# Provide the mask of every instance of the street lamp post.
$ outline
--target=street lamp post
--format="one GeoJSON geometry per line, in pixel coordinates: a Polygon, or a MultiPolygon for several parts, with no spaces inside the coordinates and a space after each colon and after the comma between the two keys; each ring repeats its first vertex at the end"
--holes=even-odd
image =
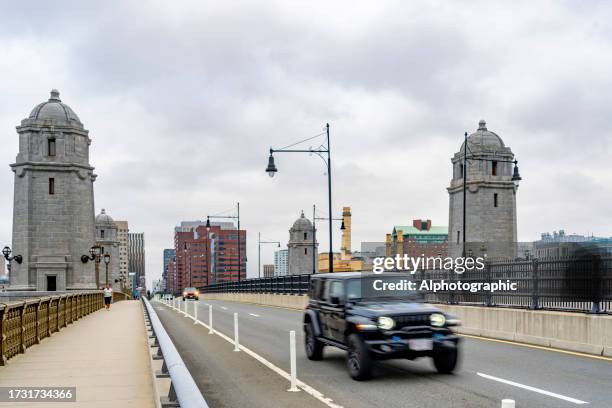
{"type": "Polygon", "coordinates": [[[463,175],[462,173],[463,183],[463,209],[462,229],[463,227],[462,236],[462,257],[466,257],[466,201],[467,179],[468,170],[467,165],[468,161],[480,161],[491,162],[512,163],[514,164],[513,173],[511,180],[514,182],[515,188],[518,188],[519,183],[522,179],[519,173],[518,164],[518,160],[489,159],[486,158],[468,157],[467,153],[468,149],[468,133],[465,131],[464,136],[463,175]]]}
{"type": "Polygon", "coordinates": [[[11,263],[13,260],[19,264],[21,264],[23,260],[23,259],[22,255],[17,255],[11,256],[12,251],[10,247],[6,246],[2,249],[2,254],[4,257],[8,262],[8,271],[10,275],[11,269],[11,263]]]}
{"type": "MultiPolygon", "coordinates": [[[[275,173],[278,171],[275,165],[273,154],[276,153],[303,153],[316,154],[323,160],[327,167],[328,185],[329,236],[329,272],[333,273],[333,259],[332,224],[332,220],[331,216],[332,212],[332,196],[331,161],[330,136],[330,126],[327,122],[325,134],[326,134],[327,145],[323,147],[323,145],[316,149],[311,148],[307,150],[282,148],[280,149],[276,149],[270,148],[270,154],[268,164],[266,171],[270,177],[274,177],[275,173]]],[[[289,148],[295,144],[288,146],[289,148]]],[[[307,139],[301,142],[303,142],[310,139],[307,139]]],[[[319,134],[314,137],[320,136],[319,134]]]]}
{"type": "Polygon", "coordinates": [[[238,201],[237,206],[237,216],[220,216],[208,215],[207,217],[206,228],[208,232],[211,227],[210,220],[211,218],[216,219],[237,219],[237,233],[238,257],[237,255],[238,263],[238,281],[242,280],[241,279],[241,274],[242,270],[241,263],[241,247],[240,226],[240,204],[238,201]]]}
{"type": "Polygon", "coordinates": [[[101,260],[101,257],[104,252],[104,248],[97,242],[95,245],[91,247],[89,251],[90,255],[81,255],[81,262],[86,263],[89,261],[95,261],[95,273],[96,287],[98,290],[100,286],[99,277],[99,264],[101,260]]]}
{"type": "Polygon", "coordinates": [[[277,244],[277,247],[280,248],[280,242],[278,241],[262,241],[261,238],[261,232],[259,232],[258,235],[258,277],[261,278],[261,244],[277,244]]]}
{"type": "Polygon", "coordinates": [[[105,253],[103,257],[103,260],[105,264],[105,280],[107,286],[109,283],[109,265],[111,258],[110,254],[106,253],[105,253]]]}

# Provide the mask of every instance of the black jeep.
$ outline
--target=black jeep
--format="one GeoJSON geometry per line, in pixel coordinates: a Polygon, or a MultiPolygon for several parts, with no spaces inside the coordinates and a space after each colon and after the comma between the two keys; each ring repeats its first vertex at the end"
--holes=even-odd
{"type": "Polygon", "coordinates": [[[404,288],[411,275],[403,273],[385,273],[377,275],[370,273],[349,272],[313,275],[310,280],[309,303],[306,309],[303,322],[306,354],[310,360],[322,360],[324,346],[334,346],[347,351],[347,366],[350,376],[356,380],[364,380],[370,377],[374,360],[402,358],[413,359],[420,357],[432,357],[434,365],[439,373],[451,373],[457,364],[459,339],[449,327],[460,324],[457,319],[424,302],[422,297],[416,291],[404,288]]]}

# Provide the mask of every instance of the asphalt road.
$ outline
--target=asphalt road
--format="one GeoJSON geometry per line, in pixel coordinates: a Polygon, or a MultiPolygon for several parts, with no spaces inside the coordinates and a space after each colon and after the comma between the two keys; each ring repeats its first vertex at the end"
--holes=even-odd
{"type": "MultiPolygon", "coordinates": [[[[459,369],[452,375],[438,375],[429,359],[408,360],[394,360],[377,363],[373,379],[366,382],[356,382],[349,377],[345,368],[345,352],[326,346],[323,361],[309,361],[304,354],[300,311],[223,301],[201,301],[189,303],[189,313],[193,313],[194,303],[198,305],[198,319],[208,324],[208,304],[213,305],[213,327],[229,337],[233,337],[233,312],[239,313],[240,343],[283,370],[289,372],[289,330],[295,330],[297,337],[297,370],[299,379],[343,407],[420,407],[499,407],[503,398],[515,399],[517,407],[569,407],[581,405],[592,407],[612,407],[612,362],[586,357],[522,346],[464,337],[462,341],[462,355],[459,369]]],[[[287,380],[244,353],[233,353],[231,344],[217,336],[208,335],[208,330],[168,308],[155,303],[163,323],[212,407],[298,406],[303,407],[326,405],[304,393],[289,393],[287,380]],[[262,381],[244,386],[234,381],[225,382],[224,378],[261,378],[262,381]],[[236,387],[240,387],[241,399],[235,399],[236,387]]]]}

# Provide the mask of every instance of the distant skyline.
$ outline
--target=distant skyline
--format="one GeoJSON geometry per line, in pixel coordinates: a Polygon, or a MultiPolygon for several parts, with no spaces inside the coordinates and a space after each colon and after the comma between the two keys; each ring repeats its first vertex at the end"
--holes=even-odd
{"type": "MultiPolygon", "coordinates": [[[[608,115],[612,100],[612,4],[604,2],[534,2],[316,1],[303,8],[289,2],[152,2],[146,7],[136,1],[88,3],[73,1],[46,3],[25,1],[0,4],[0,128],[2,135],[0,163],[0,246],[11,245],[13,174],[9,167],[18,151],[17,124],[56,87],[91,133],[91,160],[98,178],[94,185],[97,214],[104,207],[113,218],[129,221],[131,231],[145,233],[148,284],[162,275],[163,248],[172,248],[174,228],[182,220],[206,220],[206,215],[229,211],[241,201],[241,227],[247,230],[248,277],[257,276],[257,233],[286,244],[290,227],[303,210],[309,219],[313,203],[325,217],[327,193],[323,162],[306,154],[276,156],[279,173],[271,180],[264,171],[270,146],[281,147],[322,132],[326,121],[331,125],[334,217],[339,217],[343,206],[352,207],[354,250],[363,241],[382,241],[393,225],[410,224],[412,219],[428,218],[436,225],[447,225],[451,156],[460,149],[464,131],[473,132],[482,118],[515,152],[523,179],[517,195],[519,241],[536,241],[542,232],[563,229],[569,234],[612,236],[612,116],[608,115]]],[[[262,248],[262,265],[273,262],[274,247],[262,248]]],[[[327,251],[327,233],[319,233],[320,249],[327,251]]],[[[335,224],[335,249],[340,250],[340,231],[335,224]]],[[[318,222],[319,231],[326,230],[326,223],[318,222]]]]}

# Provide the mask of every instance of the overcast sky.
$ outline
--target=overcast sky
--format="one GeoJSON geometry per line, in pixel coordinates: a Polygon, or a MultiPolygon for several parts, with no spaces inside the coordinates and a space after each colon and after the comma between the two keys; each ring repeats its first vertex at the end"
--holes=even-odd
{"type": "MultiPolygon", "coordinates": [[[[326,215],[327,189],[323,163],[316,156],[283,154],[276,157],[279,174],[272,180],[264,173],[269,146],[280,147],[321,132],[326,122],[331,123],[334,216],[340,216],[342,206],[352,206],[354,249],[363,241],[382,241],[395,224],[410,224],[413,218],[430,218],[435,225],[448,225],[448,186],[451,176],[450,157],[459,149],[464,131],[474,131],[481,117],[511,147],[519,161],[523,181],[518,193],[518,239],[533,240],[542,232],[560,229],[581,234],[612,236],[612,4],[605,2],[530,1],[522,2],[465,1],[228,2],[198,1],[2,2],[0,6],[0,74],[0,244],[11,244],[13,173],[9,170],[19,147],[15,126],[56,87],[91,133],[91,162],[99,176],[95,184],[96,213],[104,207],[113,218],[129,220],[131,232],[145,232],[148,279],[161,276],[162,249],[173,245],[173,226],[182,220],[202,219],[241,203],[241,222],[248,232],[248,275],[257,275],[257,233],[287,243],[288,230],[303,208],[309,216],[315,203],[326,215]]],[[[262,263],[272,262],[273,245],[262,249],[262,263]]],[[[322,246],[327,249],[327,234],[319,234],[322,246]]]]}

